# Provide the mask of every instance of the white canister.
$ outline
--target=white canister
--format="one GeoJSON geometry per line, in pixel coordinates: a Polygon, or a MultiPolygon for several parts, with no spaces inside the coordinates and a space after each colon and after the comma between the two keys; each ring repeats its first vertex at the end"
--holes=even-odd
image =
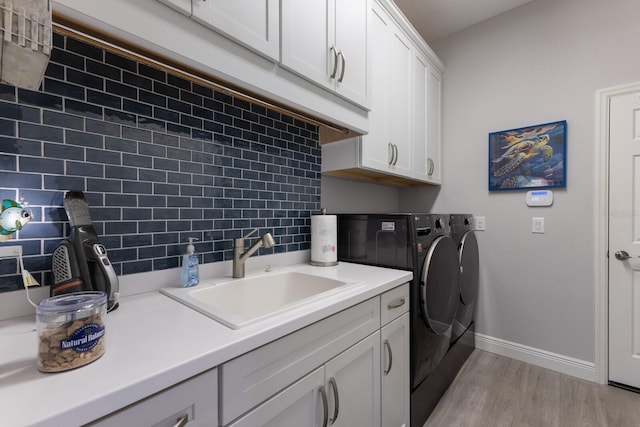
{"type": "Polygon", "coordinates": [[[316,266],[333,266],[338,264],[337,257],[337,215],[326,215],[311,215],[311,259],[310,264],[316,266]]]}

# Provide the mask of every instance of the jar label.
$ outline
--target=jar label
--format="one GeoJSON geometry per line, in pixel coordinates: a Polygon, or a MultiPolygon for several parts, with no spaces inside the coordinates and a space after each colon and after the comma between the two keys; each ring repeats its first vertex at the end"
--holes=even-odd
{"type": "Polygon", "coordinates": [[[85,352],[89,351],[95,347],[103,336],[105,332],[104,328],[95,323],[91,323],[84,325],[74,331],[72,335],[67,339],[61,341],[60,344],[62,350],[71,348],[77,352],[85,352]]]}

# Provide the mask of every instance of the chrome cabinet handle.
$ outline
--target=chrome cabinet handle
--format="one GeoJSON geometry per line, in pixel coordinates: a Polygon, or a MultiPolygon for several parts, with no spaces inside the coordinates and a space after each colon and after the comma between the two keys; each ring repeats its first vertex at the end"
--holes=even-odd
{"type": "Polygon", "coordinates": [[[329,381],[330,384],[332,388],[334,395],[334,402],[335,402],[333,418],[330,419],[330,424],[333,425],[336,421],[338,417],[339,411],[339,398],[338,389],[336,381],[334,377],[332,377],[329,381]]]}
{"type": "Polygon", "coordinates": [[[393,144],[394,154],[395,152],[394,158],[393,165],[394,167],[397,163],[398,159],[398,148],[396,144],[393,144]]]}
{"type": "Polygon", "coordinates": [[[334,47],[336,46],[331,46],[330,48],[330,52],[333,52],[334,60],[333,70],[330,76],[331,79],[334,79],[337,73],[338,61],[339,54],[342,54],[334,47]]]}
{"type": "Polygon", "coordinates": [[[183,416],[176,420],[176,423],[172,426],[175,427],[185,427],[187,424],[189,420],[189,415],[187,414],[183,416]]]}
{"type": "Polygon", "coordinates": [[[338,56],[336,48],[332,45],[330,48],[330,52],[333,53],[333,60],[334,58],[333,65],[333,70],[330,76],[331,79],[335,78],[335,76],[337,72],[338,56]]]}
{"type": "Polygon", "coordinates": [[[388,340],[384,340],[384,345],[387,350],[388,355],[389,357],[389,361],[388,366],[384,371],[384,375],[388,375],[391,370],[392,366],[393,359],[391,346],[388,340]]]}
{"type": "Polygon", "coordinates": [[[388,164],[391,165],[393,165],[394,155],[394,151],[393,144],[389,142],[388,144],[389,158],[388,164]]]}
{"type": "Polygon", "coordinates": [[[342,83],[345,74],[346,64],[346,59],[344,53],[341,51],[339,51],[339,56],[341,57],[342,67],[340,77],[338,78],[338,82],[341,83],[342,83]]]}
{"type": "Polygon", "coordinates": [[[428,171],[427,173],[430,177],[433,173],[435,168],[435,164],[433,160],[429,158],[427,159],[428,165],[428,171]]]}
{"type": "Polygon", "coordinates": [[[321,395],[323,406],[323,422],[322,427],[327,427],[328,421],[328,403],[326,391],[324,385],[321,385],[319,389],[321,395]]]}
{"type": "Polygon", "coordinates": [[[390,310],[403,306],[405,303],[405,299],[404,297],[400,297],[388,303],[388,304],[387,308],[390,310]]]}

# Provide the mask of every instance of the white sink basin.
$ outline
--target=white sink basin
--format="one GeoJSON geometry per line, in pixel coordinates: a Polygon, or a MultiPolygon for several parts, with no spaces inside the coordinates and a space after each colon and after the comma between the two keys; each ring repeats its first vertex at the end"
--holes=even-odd
{"type": "Polygon", "coordinates": [[[331,278],[294,271],[275,272],[239,279],[231,279],[227,281],[203,283],[193,288],[163,288],[161,292],[234,329],[238,329],[242,327],[255,322],[331,295],[351,287],[351,283],[331,278]]]}

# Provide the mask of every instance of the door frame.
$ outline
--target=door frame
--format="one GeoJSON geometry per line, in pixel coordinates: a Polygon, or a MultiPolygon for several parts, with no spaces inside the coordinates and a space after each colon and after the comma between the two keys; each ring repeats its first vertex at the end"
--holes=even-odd
{"type": "Polygon", "coordinates": [[[609,157],[610,101],[613,97],[629,93],[640,91],[640,81],[610,88],[598,90],[596,94],[596,159],[595,188],[596,192],[595,253],[594,263],[596,276],[595,291],[595,381],[602,384],[608,384],[608,319],[609,315],[608,304],[608,273],[608,243],[609,235],[608,231],[609,187],[609,157]]]}

